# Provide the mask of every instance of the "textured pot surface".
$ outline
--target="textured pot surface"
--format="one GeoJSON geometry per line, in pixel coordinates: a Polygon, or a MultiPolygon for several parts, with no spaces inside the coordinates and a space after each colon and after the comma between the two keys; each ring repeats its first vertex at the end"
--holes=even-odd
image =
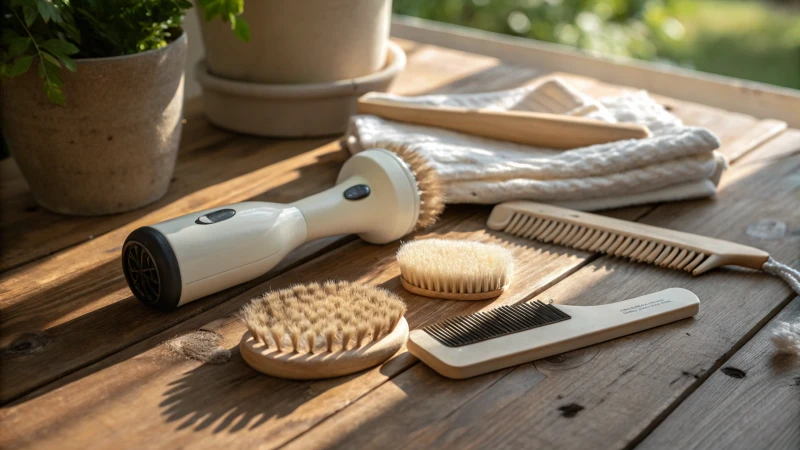
{"type": "Polygon", "coordinates": [[[258,0],[246,2],[243,17],[249,24],[252,39],[246,43],[235,37],[228,24],[216,19],[206,23],[201,8],[196,8],[200,20],[208,67],[213,75],[231,79],[264,83],[312,83],[355,78],[376,72],[384,65],[391,18],[391,0],[258,0]]]}
{"type": "Polygon", "coordinates": [[[11,153],[29,184],[35,198],[42,206],[60,213],[78,215],[95,215],[115,213],[134,209],[158,200],[168,189],[176,161],[182,125],[183,89],[183,72],[186,57],[187,39],[185,34],[164,48],[127,56],[76,60],[76,73],[63,72],[66,107],[52,105],[46,98],[35,65],[24,75],[4,83],[0,97],[0,123],[11,153]]]}

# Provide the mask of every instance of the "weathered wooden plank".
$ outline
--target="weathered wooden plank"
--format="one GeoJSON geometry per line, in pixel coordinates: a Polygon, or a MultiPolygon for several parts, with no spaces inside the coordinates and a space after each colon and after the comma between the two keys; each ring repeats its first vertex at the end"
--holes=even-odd
{"type": "Polygon", "coordinates": [[[666,448],[699,449],[725,448],[730,449],[752,449],[761,448],[795,450],[800,448],[800,403],[798,395],[800,391],[800,358],[778,353],[769,337],[780,321],[795,323],[800,321],[800,298],[796,298],[763,328],[704,383],[654,430],[637,448],[642,449],[661,449],[666,448]]]}
{"type": "MultiPolygon", "coordinates": [[[[452,381],[439,376],[426,367],[406,371],[291,443],[290,448],[310,448],[336,442],[340,447],[363,446],[389,441],[401,447],[413,444],[417,448],[516,448],[527,447],[594,448],[625,448],[639,441],[668,413],[787,303],[793,294],[783,282],[760,272],[737,270],[717,270],[695,278],[681,272],[601,257],[534,298],[572,305],[602,304],[634,297],[670,287],[685,287],[699,295],[702,310],[695,318],[518,367],[472,381],[474,388],[458,394],[471,400],[465,403],[449,402],[447,397],[452,381]],[[426,389],[401,388],[424,383],[426,389]]],[[[796,201],[800,163],[800,131],[792,130],[742,159],[725,179],[718,199],[661,205],[642,219],[647,223],[728,239],[764,248],[780,260],[797,263],[799,241],[787,233],[767,241],[748,234],[748,227],[767,217],[794,226],[800,222],[800,211],[787,206],[796,201]]]]}
{"type": "MultiPolygon", "coordinates": [[[[108,218],[97,227],[113,227],[106,234],[44,259],[0,275],[0,304],[4,319],[0,326],[0,346],[26,349],[22,356],[6,351],[1,354],[0,377],[8,381],[0,384],[0,402],[6,402],[154,334],[212,307],[258,283],[251,283],[192,304],[168,315],[146,308],[134,299],[125,285],[119,262],[119,250],[127,234],[137,227],[200,209],[250,199],[280,202],[290,202],[332,186],[342,162],[349,156],[334,143],[313,149],[331,139],[278,141],[231,135],[216,131],[206,123],[196,131],[188,125],[187,145],[194,146],[220,135],[227,137],[222,144],[188,153],[187,161],[181,163],[177,179],[187,178],[190,189],[178,199],[150,212],[132,212],[133,218],[108,218]],[[108,326],[93,326],[100,316],[108,326]]],[[[397,80],[398,93],[410,89],[436,88],[461,76],[468,77],[497,62],[489,58],[467,59],[443,72],[439,61],[424,52],[397,80]]],[[[75,237],[72,218],[62,218],[31,240],[39,242],[61,232],[75,237]]],[[[329,240],[309,247],[288,260],[292,264],[312,256],[333,242],[329,240]]],[[[514,77],[504,87],[513,87],[520,81],[514,77]]]]}
{"type": "MultiPolygon", "coordinates": [[[[99,433],[89,429],[91,422],[77,423],[65,418],[74,415],[59,409],[58,416],[40,416],[66,398],[79,399],[71,408],[91,414],[128,417],[124,421],[141,424],[127,436],[94,434],[96,441],[121,439],[133,446],[141,445],[145,429],[153,433],[169,432],[170,440],[163,445],[224,445],[235,437],[237,446],[263,442],[268,435],[268,446],[276,446],[289,441],[407,368],[414,360],[406,354],[399,355],[396,361],[355,378],[329,381],[325,393],[320,393],[319,383],[291,383],[262,377],[243,367],[235,351],[230,363],[219,366],[202,366],[198,363],[165,358],[159,348],[138,353],[138,349],[127,359],[110,358],[121,362],[114,365],[99,363],[103,370],[87,370],[84,376],[73,378],[69,384],[8,409],[3,420],[17,424],[21,417],[39,416],[37,421],[13,427],[20,432],[9,438],[8,446],[38,445],[72,439],[79,443],[82,434],[99,433]],[[185,385],[190,392],[203,380],[222,380],[200,393],[174,396],[166,393],[172,384],[185,385]],[[94,403],[100,392],[92,394],[87,391],[117,386],[114,397],[98,406],[94,403]],[[153,374],[143,382],[138,369],[146,365],[153,374]],[[249,388],[236,386],[255,382],[259,397],[249,388]],[[200,373],[186,382],[181,381],[186,373],[200,373]],[[158,395],[168,398],[164,405],[159,405],[158,395]],[[237,433],[213,433],[217,430],[229,432],[235,428],[237,433]],[[297,392],[311,392],[306,397],[297,392]]],[[[338,277],[382,285],[400,292],[409,302],[408,320],[415,327],[455,314],[490,307],[491,302],[459,303],[425,299],[407,294],[399,289],[393,255],[396,245],[374,247],[357,241],[265,283],[258,287],[198,316],[212,321],[240,306],[250,296],[270,286],[280,286],[319,278],[338,277]]],[[[483,230],[488,208],[462,208],[451,209],[435,234],[440,235],[499,242],[513,250],[518,258],[518,272],[512,289],[498,301],[503,303],[521,301],[549,287],[583,265],[589,255],[557,247],[538,246],[523,240],[483,230]]],[[[229,316],[204,327],[219,332],[225,340],[225,347],[234,345],[244,328],[229,316]]],[[[646,208],[632,208],[618,214],[633,220],[646,208]]],[[[162,340],[174,331],[169,330],[156,337],[162,340]]],[[[192,323],[203,324],[195,318],[192,323]]]]}
{"type": "MultiPolygon", "coordinates": [[[[0,417],[11,431],[0,438],[0,446],[7,448],[70,442],[77,446],[85,444],[88,436],[96,443],[112,441],[139,448],[155,434],[167,436],[158,444],[166,447],[184,445],[216,447],[235,442],[237,446],[259,445],[274,447],[290,440],[408,367],[415,360],[405,352],[384,366],[355,376],[320,382],[293,382],[266,377],[248,368],[241,360],[235,347],[231,362],[220,365],[205,365],[173,356],[156,347],[61,387],[4,410],[0,417]],[[111,417],[132,425],[112,429],[96,426],[100,417],[111,417]]],[[[491,302],[456,303],[422,298],[406,293],[399,285],[399,271],[393,259],[398,243],[376,247],[357,240],[264,283],[201,315],[212,322],[202,327],[223,336],[223,347],[234,347],[246,328],[234,318],[233,312],[254,295],[272,287],[329,278],[343,278],[385,287],[401,294],[409,302],[407,318],[413,328],[467,309],[474,310],[487,307],[491,302]]],[[[575,269],[588,254],[546,247],[531,252],[527,241],[488,233],[483,229],[488,207],[458,207],[448,212],[433,234],[437,236],[467,238],[502,243],[512,249],[518,259],[517,282],[504,297],[518,301],[551,285],[575,269]]],[[[162,340],[173,335],[171,329],[158,337],[162,340]]],[[[643,210],[637,209],[627,211],[628,218],[643,210]]]]}

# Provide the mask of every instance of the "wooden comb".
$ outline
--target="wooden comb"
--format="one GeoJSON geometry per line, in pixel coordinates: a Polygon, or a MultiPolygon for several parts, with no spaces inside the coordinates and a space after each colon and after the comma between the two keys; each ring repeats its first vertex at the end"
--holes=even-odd
{"type": "Polygon", "coordinates": [[[362,96],[358,102],[358,113],[376,115],[386,119],[440,128],[521,144],[556,149],[569,149],[629,139],[639,139],[648,137],[652,134],[646,126],[630,123],[615,123],[578,117],[555,114],[518,111],[502,111],[440,106],[410,105],[362,96]]]}
{"type": "Polygon", "coordinates": [[[716,267],[732,265],[761,270],[766,270],[765,264],[771,258],[768,253],[755,248],[731,242],[573,210],[526,201],[514,201],[497,205],[490,214],[487,225],[490,229],[503,231],[510,234],[546,243],[553,243],[587,251],[603,253],[673,269],[683,270],[698,275],[716,267]]]}
{"type": "Polygon", "coordinates": [[[686,289],[672,288],[637,298],[609,304],[594,306],[555,305],[534,301],[505,306],[464,316],[453,317],[411,332],[407,345],[410,352],[443,376],[459,379],[471,377],[606,341],[693,316],[699,311],[698,297],[686,289]]]}

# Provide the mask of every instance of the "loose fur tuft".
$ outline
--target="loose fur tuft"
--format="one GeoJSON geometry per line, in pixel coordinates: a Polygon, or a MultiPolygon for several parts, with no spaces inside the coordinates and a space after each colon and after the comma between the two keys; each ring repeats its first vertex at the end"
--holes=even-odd
{"type": "Polygon", "coordinates": [[[406,311],[405,303],[396,295],[383,289],[342,281],[329,281],[324,283],[312,283],[269,292],[254,299],[242,309],[240,315],[252,335],[260,342],[279,351],[300,353],[331,352],[356,348],[378,340],[392,331],[406,311]]]}
{"type": "Polygon", "coordinates": [[[404,243],[397,252],[397,259],[403,280],[408,284],[425,291],[448,294],[469,294],[486,293],[505,289],[511,281],[514,265],[513,255],[500,245],[461,240],[424,239],[404,243]]]}
{"type": "Polygon", "coordinates": [[[374,147],[385,149],[397,154],[409,167],[416,180],[418,189],[420,193],[420,213],[414,230],[420,230],[435,224],[444,209],[445,203],[443,189],[439,178],[434,169],[423,156],[408,146],[395,143],[383,142],[375,145],[374,147]]]}

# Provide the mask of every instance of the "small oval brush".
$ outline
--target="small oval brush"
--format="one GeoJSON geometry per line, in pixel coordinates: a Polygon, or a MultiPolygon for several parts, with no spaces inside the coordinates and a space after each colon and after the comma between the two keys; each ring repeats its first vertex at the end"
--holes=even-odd
{"type": "Polygon", "coordinates": [[[269,375],[291,379],[319,379],[346,375],[380,364],[392,356],[405,344],[408,334],[408,324],[403,316],[406,309],[404,302],[396,295],[383,289],[342,281],[329,281],[322,284],[312,283],[270,292],[254,299],[239,313],[249,329],[240,340],[240,351],[245,361],[256,370],[269,375]]]}
{"type": "Polygon", "coordinates": [[[481,300],[496,297],[502,294],[510,283],[514,266],[513,257],[509,251],[499,245],[463,240],[423,239],[404,243],[396,254],[401,273],[401,283],[406,290],[419,295],[436,298],[460,300],[481,300]]]}

